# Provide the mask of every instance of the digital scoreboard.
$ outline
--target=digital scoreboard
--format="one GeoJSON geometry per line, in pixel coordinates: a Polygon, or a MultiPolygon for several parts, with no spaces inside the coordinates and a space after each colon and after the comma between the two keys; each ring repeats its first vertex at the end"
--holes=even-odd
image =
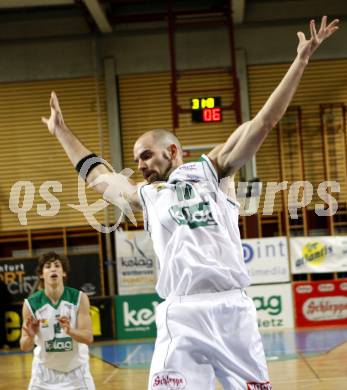
{"type": "Polygon", "coordinates": [[[191,98],[192,121],[197,123],[222,122],[222,116],[221,97],[207,97],[203,98],[191,98]]]}

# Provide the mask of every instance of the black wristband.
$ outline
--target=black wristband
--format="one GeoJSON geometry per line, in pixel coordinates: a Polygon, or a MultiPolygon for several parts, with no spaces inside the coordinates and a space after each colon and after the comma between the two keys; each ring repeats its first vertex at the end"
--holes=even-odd
{"type": "Polygon", "coordinates": [[[89,173],[98,165],[103,163],[100,161],[95,161],[90,164],[87,169],[82,172],[81,171],[82,167],[86,161],[92,158],[102,159],[96,155],[93,153],[82,158],[77,164],[75,168],[76,170],[85,181],[89,173]]]}

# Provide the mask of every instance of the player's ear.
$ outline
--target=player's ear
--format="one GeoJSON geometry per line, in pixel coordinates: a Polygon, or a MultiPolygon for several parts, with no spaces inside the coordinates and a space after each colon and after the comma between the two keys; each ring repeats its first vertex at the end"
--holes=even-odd
{"type": "Polygon", "coordinates": [[[168,149],[170,153],[171,158],[173,159],[177,157],[178,150],[177,145],[173,144],[170,144],[168,148],[168,149]]]}

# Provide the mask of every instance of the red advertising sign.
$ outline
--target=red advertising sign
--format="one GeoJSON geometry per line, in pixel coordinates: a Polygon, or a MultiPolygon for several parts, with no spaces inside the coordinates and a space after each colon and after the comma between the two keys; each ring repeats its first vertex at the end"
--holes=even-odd
{"type": "Polygon", "coordinates": [[[342,280],[337,280],[313,282],[301,282],[293,284],[294,294],[296,309],[296,325],[299,327],[326,326],[331,325],[347,325],[347,279],[340,279],[342,280]]]}

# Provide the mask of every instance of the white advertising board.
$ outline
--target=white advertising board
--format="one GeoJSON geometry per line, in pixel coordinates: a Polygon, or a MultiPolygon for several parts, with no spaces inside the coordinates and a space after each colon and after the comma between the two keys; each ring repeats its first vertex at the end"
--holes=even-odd
{"type": "Polygon", "coordinates": [[[286,237],[272,237],[270,238],[252,239],[242,240],[243,251],[244,257],[251,280],[251,284],[264,284],[290,281],[289,263],[288,254],[287,241],[286,237]]]}
{"type": "Polygon", "coordinates": [[[116,239],[116,253],[117,277],[118,295],[142,294],[155,292],[155,288],[157,276],[156,267],[157,261],[153,249],[152,241],[149,235],[146,231],[129,231],[117,230],[115,235],[116,239]]]}
{"type": "Polygon", "coordinates": [[[294,324],[292,290],[290,282],[283,284],[275,284],[263,286],[251,286],[246,289],[247,295],[252,298],[257,310],[257,318],[259,329],[271,329],[292,328],[294,324]]]}
{"type": "Polygon", "coordinates": [[[336,272],[347,271],[347,236],[319,236],[317,237],[301,237],[291,238],[290,243],[291,268],[293,274],[308,273],[315,273],[336,272]]]}

